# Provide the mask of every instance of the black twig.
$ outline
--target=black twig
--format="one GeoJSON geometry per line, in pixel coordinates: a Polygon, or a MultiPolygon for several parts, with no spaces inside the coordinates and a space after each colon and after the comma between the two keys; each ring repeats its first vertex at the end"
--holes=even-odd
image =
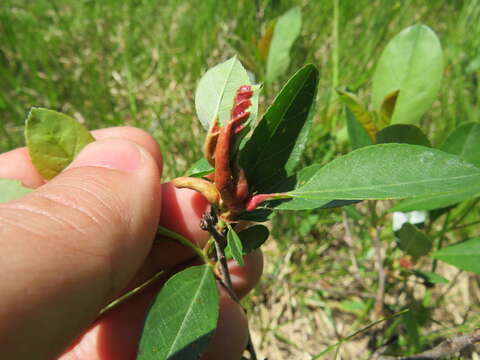
{"type": "MultiPolygon", "coordinates": [[[[221,276],[220,283],[234,301],[240,304],[240,300],[235,291],[232,283],[224,250],[227,244],[226,236],[220,232],[218,230],[216,226],[218,222],[218,218],[216,213],[216,209],[212,206],[210,211],[206,212],[201,220],[200,227],[204,230],[210,233],[214,240],[216,256],[220,265],[220,272],[221,276]]],[[[248,330],[248,342],[246,348],[250,355],[250,360],[257,360],[256,352],[252,342],[249,329],[248,330]]]]}

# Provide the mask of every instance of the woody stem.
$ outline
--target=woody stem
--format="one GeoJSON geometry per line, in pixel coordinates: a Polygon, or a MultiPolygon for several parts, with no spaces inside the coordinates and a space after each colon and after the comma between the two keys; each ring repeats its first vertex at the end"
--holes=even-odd
{"type": "MultiPolygon", "coordinates": [[[[210,212],[206,212],[203,217],[200,226],[204,230],[209,232],[214,240],[216,254],[221,270],[221,277],[220,282],[231,298],[241,306],[239,297],[237,295],[234,290],[224,250],[227,244],[225,236],[217,230],[216,225],[218,221],[217,215],[214,207],[212,205],[210,212]]],[[[250,331],[248,328],[248,337],[247,350],[250,354],[250,360],[257,360],[256,352],[251,338],[250,331]]]]}

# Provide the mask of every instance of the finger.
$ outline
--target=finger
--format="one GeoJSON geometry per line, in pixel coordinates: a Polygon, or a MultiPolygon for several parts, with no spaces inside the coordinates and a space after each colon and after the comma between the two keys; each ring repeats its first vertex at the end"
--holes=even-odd
{"type": "MultiPolygon", "coordinates": [[[[41,177],[35,168],[32,163],[26,147],[22,147],[2,154],[0,154],[0,178],[18,179],[26,186],[32,188],[36,188],[44,184],[45,180],[41,177]]],[[[150,153],[157,163],[158,167],[162,169],[162,159],[159,147],[153,137],[146,132],[140,129],[132,127],[114,127],[110,128],[102,129],[92,131],[92,135],[97,139],[118,138],[131,141],[143,147],[150,153]]]]}
{"type": "Polygon", "coordinates": [[[79,333],[92,322],[105,302],[126,286],[145,259],[157,226],[160,209],[159,169],[156,162],[147,150],[129,141],[115,139],[97,141],[87,145],[67,170],[35,191],[15,201],[0,204],[0,226],[2,233],[0,240],[0,253],[9,255],[0,258],[0,270],[2,277],[0,284],[0,337],[2,341],[2,356],[9,359],[28,358],[33,352],[37,358],[51,358],[62,350],[79,333]]]}
{"type": "MultiPolygon", "coordinates": [[[[165,278],[158,283],[141,294],[121,304],[104,315],[85,333],[80,337],[59,360],[130,360],[135,358],[138,350],[138,340],[141,334],[147,310],[159,289],[167,279],[165,278]]],[[[221,360],[228,359],[235,360],[240,359],[242,353],[245,348],[248,335],[246,317],[240,306],[231,299],[220,286],[220,313],[217,328],[206,353],[202,360],[221,360]]],[[[240,272],[235,265],[229,264],[232,271],[236,271],[238,275],[233,279],[236,292],[239,287],[252,288],[255,284],[242,285],[247,283],[252,279],[258,279],[262,268],[258,266],[261,252],[250,253],[245,258],[245,265],[240,272]]],[[[190,264],[197,264],[196,260],[190,264]]]]}
{"type": "Polygon", "coordinates": [[[141,146],[147,150],[157,163],[159,169],[162,169],[163,163],[162,157],[158,143],[156,141],[150,134],[143,130],[138,128],[127,126],[120,127],[114,127],[101,129],[92,131],[94,138],[98,140],[109,139],[117,138],[131,141],[141,146]]]}
{"type": "Polygon", "coordinates": [[[201,358],[203,360],[222,360],[227,359],[236,360],[240,359],[247,344],[248,338],[248,324],[246,316],[241,306],[229,297],[222,288],[220,300],[220,312],[216,330],[206,352],[201,358]]]}
{"type": "Polygon", "coordinates": [[[248,294],[258,282],[262,274],[264,265],[263,256],[261,250],[256,250],[244,257],[245,266],[239,266],[234,260],[230,260],[228,264],[230,275],[231,273],[231,279],[237,295],[240,299],[248,294]]]}
{"type": "Polygon", "coordinates": [[[45,180],[41,177],[32,164],[28,151],[26,147],[22,147],[2,154],[0,154],[0,178],[4,178],[20,180],[25,186],[32,188],[36,188],[45,183],[45,180]]]}
{"type": "MultiPolygon", "coordinates": [[[[162,193],[162,211],[160,219],[160,225],[170,230],[180,234],[186,238],[202,247],[209,236],[208,232],[201,230],[199,224],[203,214],[207,209],[209,205],[207,201],[197,192],[187,189],[177,189],[170,183],[166,183],[161,185],[162,193]]],[[[128,290],[141,284],[160,271],[171,269],[195,257],[195,253],[190,249],[174,241],[162,238],[155,242],[144,264],[135,277],[134,281],[130,284],[128,290]]]]}

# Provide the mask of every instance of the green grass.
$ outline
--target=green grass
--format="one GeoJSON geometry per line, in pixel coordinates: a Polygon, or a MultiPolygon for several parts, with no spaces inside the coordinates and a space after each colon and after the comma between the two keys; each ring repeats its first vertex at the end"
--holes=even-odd
{"type": "MultiPolygon", "coordinates": [[[[343,132],[344,120],[331,85],[337,83],[356,91],[365,102],[369,102],[372,73],[383,47],[401,29],[419,22],[427,24],[437,32],[445,52],[445,71],[440,96],[422,121],[422,127],[438,146],[451,130],[464,121],[479,121],[480,85],[480,0],[461,1],[429,0],[339,0],[338,37],[332,35],[334,1],[263,0],[257,13],[256,1],[118,0],[2,0],[0,6],[0,150],[4,151],[22,145],[23,124],[30,107],[40,106],[62,111],[85,123],[90,129],[121,125],[132,125],[146,129],[159,141],[164,154],[166,179],[180,175],[199,157],[204,132],[195,117],[194,94],[198,78],[210,67],[237,53],[246,66],[260,78],[263,70],[256,50],[261,28],[295,4],[302,6],[303,23],[301,35],[294,47],[289,73],[266,89],[263,100],[266,107],[287,77],[306,62],[318,65],[321,74],[311,144],[302,163],[326,162],[349,148],[343,132]]],[[[301,358],[307,353],[313,354],[371,321],[371,305],[366,306],[364,313],[350,313],[344,309],[351,303],[371,304],[377,285],[374,253],[365,219],[351,220],[354,233],[348,243],[341,225],[346,215],[342,210],[308,212],[295,217],[290,214],[276,217],[274,223],[274,241],[268,249],[266,280],[252,298],[255,331],[262,349],[275,358],[301,358]],[[302,341],[295,337],[299,332],[309,339],[304,347],[302,341]],[[261,306],[271,312],[270,317],[262,318],[261,306]]],[[[382,238],[387,256],[385,264],[397,277],[399,253],[390,230],[385,228],[382,238]]],[[[459,319],[448,316],[448,303],[443,302],[444,308],[434,315],[444,326],[442,331],[425,325],[425,339],[435,338],[459,319]]],[[[388,281],[387,293],[400,294],[407,281],[388,281]]],[[[387,314],[409,302],[388,299],[387,314]]],[[[398,328],[390,324],[385,331],[398,332],[398,328]]],[[[478,210],[465,220],[474,221],[478,210]]],[[[457,297],[449,302],[462,306],[457,297]]],[[[400,340],[408,347],[408,335],[400,340]]]]}

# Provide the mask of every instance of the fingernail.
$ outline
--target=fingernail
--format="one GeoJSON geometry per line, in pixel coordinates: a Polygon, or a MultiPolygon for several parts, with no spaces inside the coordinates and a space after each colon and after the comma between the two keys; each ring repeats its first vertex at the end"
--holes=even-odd
{"type": "Polygon", "coordinates": [[[142,157],[140,149],[136,144],[125,140],[117,139],[107,139],[95,141],[89,144],[85,147],[68,167],[67,169],[90,166],[108,168],[128,172],[134,172],[139,168],[142,162],[142,157]]]}

